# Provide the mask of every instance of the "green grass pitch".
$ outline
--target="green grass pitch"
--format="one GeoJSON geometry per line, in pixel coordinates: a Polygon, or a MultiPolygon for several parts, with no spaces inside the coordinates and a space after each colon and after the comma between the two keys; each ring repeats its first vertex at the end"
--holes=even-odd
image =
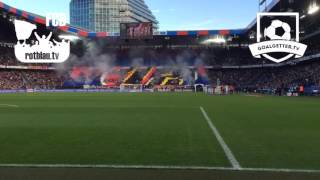
{"type": "Polygon", "coordinates": [[[212,96],[192,93],[170,94],[112,94],[92,93],[88,94],[76,93],[58,93],[54,94],[10,94],[0,95],[0,164],[62,164],[111,165],[147,165],[232,167],[208,125],[200,110],[200,106],[204,107],[207,113],[242,167],[253,168],[272,168],[311,169],[320,170],[320,99],[304,97],[299,98],[277,97],[260,97],[240,95],[224,96],[212,96]]]}

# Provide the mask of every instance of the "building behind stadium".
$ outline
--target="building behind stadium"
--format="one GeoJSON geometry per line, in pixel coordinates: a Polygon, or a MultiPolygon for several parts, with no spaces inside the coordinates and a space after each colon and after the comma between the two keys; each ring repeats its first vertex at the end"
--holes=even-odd
{"type": "Polygon", "coordinates": [[[91,31],[99,32],[120,33],[120,23],[143,22],[152,22],[155,30],[158,28],[158,22],[144,1],[145,0],[71,0],[70,5],[70,21],[72,25],[78,26],[87,29],[91,31]]]}

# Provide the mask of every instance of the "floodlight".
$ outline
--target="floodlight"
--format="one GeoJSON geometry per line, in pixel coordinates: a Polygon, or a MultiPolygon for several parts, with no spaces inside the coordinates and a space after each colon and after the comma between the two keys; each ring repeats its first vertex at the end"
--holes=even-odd
{"type": "Polygon", "coordinates": [[[75,41],[81,39],[77,36],[71,35],[59,35],[60,40],[61,39],[64,39],[72,41],[75,41]]]}
{"type": "Polygon", "coordinates": [[[310,15],[315,13],[319,10],[319,6],[315,3],[314,3],[312,4],[311,4],[308,10],[308,14],[310,15]]]}
{"type": "Polygon", "coordinates": [[[220,36],[220,38],[218,35],[217,37],[208,39],[203,42],[205,44],[225,44],[226,43],[226,39],[225,38],[220,36]]]}

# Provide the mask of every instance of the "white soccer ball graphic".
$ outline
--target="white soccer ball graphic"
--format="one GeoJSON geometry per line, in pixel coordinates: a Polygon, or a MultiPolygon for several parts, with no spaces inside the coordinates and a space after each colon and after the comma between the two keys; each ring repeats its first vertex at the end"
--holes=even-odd
{"type": "Polygon", "coordinates": [[[291,27],[286,23],[279,20],[273,20],[271,24],[268,28],[265,28],[264,35],[265,38],[269,38],[271,40],[291,40],[291,27]]]}

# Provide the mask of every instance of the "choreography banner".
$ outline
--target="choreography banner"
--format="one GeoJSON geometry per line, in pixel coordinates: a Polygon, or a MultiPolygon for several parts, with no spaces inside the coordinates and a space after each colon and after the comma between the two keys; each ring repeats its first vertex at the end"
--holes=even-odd
{"type": "Polygon", "coordinates": [[[253,44],[249,46],[250,49],[253,56],[257,58],[261,58],[261,55],[265,55],[270,53],[281,52],[287,53],[290,54],[295,55],[296,58],[299,58],[303,56],[304,55],[307,48],[307,45],[302,44],[294,41],[276,40],[272,40],[274,41],[266,41],[258,43],[253,44]]]}

